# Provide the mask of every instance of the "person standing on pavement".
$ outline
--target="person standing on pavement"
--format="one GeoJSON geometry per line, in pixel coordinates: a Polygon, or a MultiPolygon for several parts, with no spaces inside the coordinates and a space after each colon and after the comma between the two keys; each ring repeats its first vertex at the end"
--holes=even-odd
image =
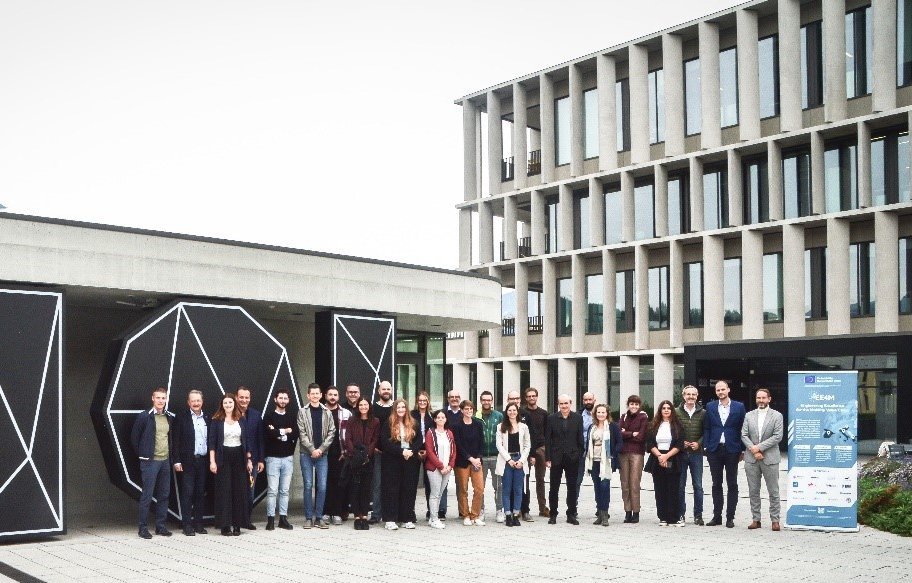
{"type": "Polygon", "coordinates": [[[545,430],[545,443],[546,465],[551,469],[549,495],[550,515],[548,523],[555,524],[558,513],[558,503],[560,484],[563,475],[567,485],[566,504],[567,504],[566,523],[579,525],[576,506],[578,483],[577,485],[578,466],[581,462],[584,449],[583,441],[582,418],[579,414],[571,410],[571,400],[568,394],[560,394],[558,398],[558,412],[551,414],[548,418],[545,430]]]}
{"type": "Polygon", "coordinates": [[[348,460],[350,471],[350,484],[349,488],[351,509],[355,518],[354,525],[354,530],[369,530],[369,522],[367,516],[369,510],[372,490],[373,465],[379,438],[379,423],[373,416],[373,407],[368,399],[360,398],[355,407],[356,416],[351,419],[346,431],[344,447],[344,452],[348,460]]]}
{"type": "Polygon", "coordinates": [[[503,420],[498,428],[496,436],[496,445],[498,453],[497,464],[495,470],[502,478],[502,492],[506,526],[517,527],[521,525],[520,519],[523,487],[525,480],[525,475],[528,471],[528,460],[531,449],[531,441],[527,426],[519,421],[519,408],[517,403],[509,403],[505,411],[503,420]]]}
{"type": "Polygon", "coordinates": [[[343,520],[347,519],[348,509],[346,490],[340,486],[343,455],[342,449],[347,425],[352,414],[349,410],[341,406],[339,402],[340,395],[336,387],[331,386],[326,389],[325,394],[326,407],[332,416],[336,436],[327,452],[327,481],[326,500],[324,510],[324,521],[331,521],[333,525],[341,525],[343,520]]]}
{"type": "MultiPolygon", "coordinates": [[[[504,418],[502,413],[494,409],[494,397],[490,391],[484,391],[480,396],[481,408],[475,416],[483,422],[484,434],[484,441],[482,449],[482,474],[483,488],[487,481],[488,475],[490,475],[495,497],[496,523],[503,523],[505,519],[503,508],[502,479],[496,472],[498,461],[497,436],[499,428],[504,418]]],[[[483,501],[481,513],[483,517],[485,513],[484,502],[483,501]]]]}
{"type": "Polygon", "coordinates": [[[683,448],[678,457],[681,467],[679,487],[679,497],[680,503],[679,520],[686,520],[686,497],[685,493],[688,471],[690,472],[694,498],[693,509],[694,524],[700,526],[704,524],[702,516],[704,492],[702,485],[703,463],[703,427],[705,411],[698,401],[698,390],[693,385],[686,385],[682,391],[683,403],[676,409],[676,414],[682,426],[683,448]]]}
{"type": "Polygon", "coordinates": [[[274,409],[265,413],[263,419],[265,439],[265,466],[267,478],[266,512],[267,520],[266,530],[274,530],[276,509],[278,505],[279,528],[290,530],[294,527],[287,520],[289,497],[289,492],[293,471],[293,457],[299,434],[295,412],[288,412],[287,408],[290,402],[290,391],[285,388],[278,388],[274,394],[274,409]]]}
{"type": "Polygon", "coordinates": [[[415,502],[417,490],[417,468],[419,464],[418,451],[424,447],[424,443],[417,431],[406,401],[398,398],[392,405],[392,410],[387,422],[380,426],[379,446],[382,451],[383,468],[382,473],[383,507],[385,526],[386,530],[398,530],[400,523],[404,529],[414,529],[416,525],[415,502]]]}
{"type": "MultiPolygon", "coordinates": [[[[544,479],[546,470],[545,455],[545,429],[547,425],[548,411],[537,405],[538,397],[538,390],[532,386],[525,390],[525,407],[520,410],[520,419],[529,427],[532,444],[532,452],[529,459],[530,468],[534,470],[536,482],[536,491],[539,509],[539,516],[550,517],[550,512],[545,499],[545,486],[544,479]]],[[[522,508],[522,519],[528,523],[533,521],[530,511],[531,492],[530,487],[530,479],[531,471],[527,475],[522,508]]]]}
{"type": "Polygon", "coordinates": [[[315,527],[322,529],[328,528],[322,517],[325,503],[328,468],[328,452],[336,436],[332,415],[328,409],[320,403],[322,392],[318,383],[311,383],[308,387],[308,405],[302,408],[297,415],[300,443],[300,463],[303,480],[303,491],[305,518],[304,529],[315,527]]]}
{"type": "Polygon", "coordinates": [[[426,391],[422,390],[417,393],[414,407],[411,412],[418,434],[422,440],[422,447],[418,450],[419,466],[419,473],[418,480],[423,482],[426,501],[426,520],[430,521],[431,517],[430,508],[430,485],[427,474],[424,467],[424,463],[426,459],[426,450],[424,446],[424,438],[428,430],[434,426],[434,422],[430,410],[430,399],[429,395],[426,391]]]}
{"type": "Polygon", "coordinates": [[[484,432],[483,423],[478,419],[474,417],[474,405],[468,399],[461,402],[462,417],[451,424],[450,428],[454,436],[457,453],[454,470],[456,478],[457,496],[460,514],[464,517],[464,526],[484,526],[485,522],[480,513],[484,494],[484,486],[482,470],[482,452],[484,440],[484,432]],[[468,498],[468,485],[471,480],[472,486],[472,497],[470,506],[468,498]]]}
{"type": "Polygon", "coordinates": [[[153,495],[156,499],[155,518],[155,533],[162,536],[171,536],[171,532],[166,528],[166,522],[170,489],[170,454],[172,447],[172,434],[173,414],[165,410],[167,402],[167,391],[163,388],[156,388],[151,392],[152,408],[137,414],[131,433],[131,443],[139,461],[142,485],[140,501],[138,536],[145,539],[152,539],[147,523],[153,495]]]}
{"type": "Polygon", "coordinates": [[[208,434],[209,468],[214,475],[215,522],[224,536],[240,536],[240,527],[250,520],[246,494],[249,490],[249,480],[254,467],[249,444],[247,422],[241,413],[234,393],[226,393],[222,398],[219,408],[213,415],[208,434]]]}
{"type": "Polygon", "coordinates": [[[773,531],[780,531],[779,467],[780,457],[779,444],[783,438],[783,415],[769,407],[772,399],[770,390],[761,387],[756,390],[755,397],[757,408],[747,413],[742,427],[741,438],[747,450],[744,460],[749,491],[752,522],[747,528],[753,530],[761,527],[761,517],[760,482],[762,477],[766,484],[770,502],[770,513],[771,527],[773,531]]]}
{"type": "Polygon", "coordinates": [[[627,400],[627,411],[621,415],[620,426],[623,442],[620,457],[620,478],[625,514],[624,523],[639,523],[641,483],[645,453],[645,439],[648,426],[648,415],[641,410],[642,400],[638,395],[630,395],[627,400]]]}
{"type": "Polygon", "coordinates": [[[729,398],[730,388],[726,381],[719,380],[715,386],[716,400],[710,402],[706,407],[703,444],[712,479],[713,519],[706,526],[717,526],[722,524],[723,509],[726,514],[725,527],[733,528],[738,498],[737,467],[743,456],[744,445],[741,439],[741,431],[745,416],[744,404],[729,398]],[[727,505],[723,494],[723,471],[727,485],[727,505]]]}
{"type": "Polygon", "coordinates": [[[253,463],[253,467],[248,485],[247,497],[248,519],[244,527],[249,530],[257,529],[252,523],[251,516],[254,500],[255,486],[257,475],[263,472],[265,467],[264,436],[261,412],[254,408],[250,407],[251,397],[251,390],[244,386],[239,386],[236,393],[237,405],[246,423],[249,441],[248,445],[253,463]]]}
{"type": "Polygon", "coordinates": [[[428,429],[425,435],[425,447],[426,455],[424,467],[430,485],[429,510],[430,519],[429,523],[431,527],[439,529],[445,528],[445,524],[439,516],[439,508],[442,496],[445,491],[456,461],[456,448],[455,439],[451,430],[446,428],[447,424],[447,416],[445,411],[441,409],[433,413],[434,426],[428,429]]]}
{"type": "Polygon", "coordinates": [[[204,501],[208,471],[208,428],[211,416],[203,411],[203,392],[194,389],[188,392],[187,408],[180,411],[173,420],[172,458],[174,471],[180,478],[180,503],[183,533],[187,536],[207,533],[203,527],[204,501]]]}
{"type": "Polygon", "coordinates": [[[658,410],[647,433],[646,448],[655,461],[650,460],[659,526],[671,525],[681,527],[685,525],[684,521],[679,519],[679,507],[678,492],[680,465],[677,454],[683,449],[682,428],[674,410],[673,403],[664,399],[659,405],[658,410]]]}
{"type": "MultiPolygon", "coordinates": [[[[590,392],[585,392],[582,397],[582,406],[579,411],[583,421],[583,429],[584,441],[593,422],[593,412],[596,402],[595,395],[590,392]]],[[[577,480],[578,487],[577,494],[577,508],[579,505],[579,497],[583,482],[586,470],[586,451],[584,447],[583,455],[579,465],[577,480]]]]}
{"type": "MultiPolygon", "coordinates": [[[[375,525],[383,520],[382,472],[383,459],[381,455],[381,447],[378,441],[378,448],[373,460],[372,497],[372,515],[369,522],[375,525]]],[[[381,381],[376,390],[376,400],[373,406],[373,415],[381,428],[385,425],[389,418],[393,402],[392,393],[392,384],[388,381],[381,381]]]]}
{"type": "Polygon", "coordinates": [[[612,473],[619,468],[619,457],[622,441],[620,429],[617,424],[612,421],[607,405],[600,404],[595,406],[593,413],[594,420],[587,432],[584,440],[585,448],[585,469],[589,471],[593,482],[597,513],[597,518],[593,525],[609,526],[609,512],[611,479],[612,473]]]}

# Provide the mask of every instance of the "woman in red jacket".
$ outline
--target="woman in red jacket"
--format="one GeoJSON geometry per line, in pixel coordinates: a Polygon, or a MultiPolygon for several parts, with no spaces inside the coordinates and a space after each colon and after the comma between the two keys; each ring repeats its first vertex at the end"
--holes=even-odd
{"type": "Polygon", "coordinates": [[[627,401],[627,411],[620,416],[620,426],[623,442],[620,457],[620,477],[625,514],[624,523],[639,523],[641,482],[644,464],[645,444],[648,420],[648,415],[640,410],[643,400],[637,395],[630,395],[627,401]]]}
{"type": "Polygon", "coordinates": [[[442,529],[446,526],[438,517],[438,513],[441,496],[448,482],[455,462],[456,454],[455,440],[451,431],[445,428],[447,421],[447,415],[443,409],[434,412],[433,417],[435,427],[427,429],[424,439],[426,455],[424,465],[430,486],[429,503],[430,518],[429,525],[434,528],[442,529]]]}

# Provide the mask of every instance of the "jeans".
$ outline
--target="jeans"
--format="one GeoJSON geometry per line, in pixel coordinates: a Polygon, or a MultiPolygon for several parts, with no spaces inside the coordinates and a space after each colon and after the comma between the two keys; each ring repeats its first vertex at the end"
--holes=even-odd
{"type": "Polygon", "coordinates": [[[676,461],[680,459],[681,467],[679,490],[680,509],[679,516],[686,516],[686,501],[685,490],[687,479],[688,470],[689,468],[694,494],[694,517],[702,517],[704,492],[702,486],[703,458],[702,454],[695,452],[682,452],[675,457],[676,461]]]}
{"type": "MultiPolygon", "coordinates": [[[[522,468],[515,468],[505,465],[501,482],[502,488],[502,508],[508,514],[519,514],[522,504],[523,492],[525,473],[522,468]]],[[[519,454],[511,454],[511,460],[515,461],[519,460],[519,454]]]]}
{"type": "Polygon", "coordinates": [[[310,520],[322,518],[326,494],[326,488],[328,468],[328,462],[326,454],[314,460],[308,453],[301,453],[300,462],[303,480],[305,519],[310,520]],[[313,493],[314,481],[314,475],[316,475],[316,489],[315,502],[313,493]]]}
{"type": "Polygon", "coordinates": [[[602,476],[600,460],[592,462],[591,477],[593,481],[596,505],[598,511],[607,511],[610,503],[611,472],[609,467],[606,475],[602,476]]]}
{"type": "Polygon", "coordinates": [[[378,520],[382,519],[382,465],[381,454],[374,454],[372,485],[372,503],[371,507],[372,513],[372,517],[378,520]]]}
{"type": "MultiPolygon", "coordinates": [[[[500,511],[503,507],[502,484],[502,477],[496,474],[497,456],[482,456],[482,477],[483,483],[487,483],[487,478],[490,473],[495,495],[495,504],[496,510],[500,511]]],[[[482,507],[484,512],[484,503],[482,503],[482,507]]]]}
{"type": "Polygon", "coordinates": [[[707,452],[707,457],[712,479],[713,518],[721,518],[723,507],[726,511],[726,518],[730,520],[734,519],[738,498],[737,469],[739,464],[740,452],[727,452],[721,444],[714,452],[707,452]],[[723,493],[723,470],[728,491],[726,505],[723,493]]]}
{"type": "Polygon", "coordinates": [[[280,516],[287,516],[288,512],[289,492],[293,469],[293,460],[291,456],[286,457],[265,457],[265,466],[268,484],[266,503],[266,517],[274,517],[277,503],[280,516]]]}
{"type": "Polygon", "coordinates": [[[170,492],[170,460],[140,460],[140,465],[142,484],[142,489],[140,499],[139,529],[147,528],[148,515],[154,494],[156,499],[155,520],[156,528],[164,528],[167,515],[170,492]]]}

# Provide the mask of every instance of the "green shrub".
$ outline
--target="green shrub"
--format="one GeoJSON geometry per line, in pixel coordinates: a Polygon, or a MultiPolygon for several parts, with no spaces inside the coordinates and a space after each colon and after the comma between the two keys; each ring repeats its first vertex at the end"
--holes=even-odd
{"type": "Polygon", "coordinates": [[[910,475],[912,475],[912,464],[883,458],[874,458],[862,467],[859,473],[859,491],[858,522],[871,527],[903,536],[912,536],[912,489],[909,489],[910,475]]]}

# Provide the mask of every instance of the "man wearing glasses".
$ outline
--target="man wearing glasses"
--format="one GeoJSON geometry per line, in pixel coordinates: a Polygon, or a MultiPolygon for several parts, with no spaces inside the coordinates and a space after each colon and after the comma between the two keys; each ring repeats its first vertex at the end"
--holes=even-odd
{"type": "Polygon", "coordinates": [[[684,449],[679,456],[681,463],[681,470],[679,488],[679,496],[680,504],[679,519],[685,522],[686,508],[685,488],[689,469],[693,488],[694,502],[693,508],[694,524],[702,526],[704,522],[702,517],[704,493],[702,485],[703,461],[703,427],[705,411],[698,401],[698,391],[693,385],[686,385],[682,391],[683,402],[677,409],[677,415],[683,428],[684,449]]]}

